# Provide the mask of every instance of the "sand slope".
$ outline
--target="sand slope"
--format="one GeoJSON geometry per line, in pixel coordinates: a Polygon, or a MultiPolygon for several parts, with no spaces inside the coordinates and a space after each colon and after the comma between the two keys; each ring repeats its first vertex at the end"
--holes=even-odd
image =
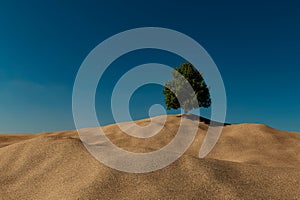
{"type": "MultiPolygon", "coordinates": [[[[224,128],[221,138],[214,149],[206,159],[198,159],[199,148],[206,133],[207,124],[199,121],[199,129],[195,141],[185,154],[178,160],[166,168],[146,174],[133,174],[121,172],[107,167],[96,160],[89,154],[80,141],[75,131],[65,131],[32,135],[0,135],[0,199],[300,199],[300,134],[280,131],[270,128],[264,125],[250,124],[228,125],[224,128]]],[[[125,149],[136,152],[149,152],[160,148],[168,143],[175,136],[181,117],[170,115],[164,127],[157,135],[147,139],[134,138],[125,134],[115,125],[110,125],[103,128],[109,138],[117,145],[125,149]]],[[[136,121],[141,125],[147,125],[150,119],[136,121]]]]}

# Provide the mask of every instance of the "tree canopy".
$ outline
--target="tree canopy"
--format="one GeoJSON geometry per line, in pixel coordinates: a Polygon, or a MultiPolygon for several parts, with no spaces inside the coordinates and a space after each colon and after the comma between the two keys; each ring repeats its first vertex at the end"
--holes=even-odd
{"type": "Polygon", "coordinates": [[[180,67],[175,67],[174,71],[172,72],[173,80],[166,82],[164,86],[163,93],[165,96],[165,102],[168,110],[181,108],[185,110],[183,111],[187,114],[190,110],[201,107],[207,108],[211,106],[211,102],[209,90],[200,72],[196,69],[194,67],[191,63],[181,63],[180,67]],[[187,90],[187,84],[188,82],[193,90],[193,94],[187,90]],[[196,100],[194,99],[196,95],[196,100]]]}

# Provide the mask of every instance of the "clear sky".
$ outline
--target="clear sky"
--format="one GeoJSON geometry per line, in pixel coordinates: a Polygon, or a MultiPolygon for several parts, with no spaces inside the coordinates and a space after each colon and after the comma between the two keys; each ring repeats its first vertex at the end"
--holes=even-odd
{"type": "MultiPolygon", "coordinates": [[[[300,3],[296,1],[193,1],[77,1],[31,1],[12,1],[0,1],[0,133],[16,133],[37,132],[68,129],[74,129],[72,114],[72,88],[76,74],[83,60],[92,49],[102,41],[115,34],[133,28],[150,26],[170,28],[181,32],[193,38],[205,48],[217,64],[223,78],[227,94],[227,122],[236,123],[263,123],[279,129],[300,132],[300,91],[300,58],[300,3]]],[[[114,84],[122,74],[134,66],[150,62],[163,63],[172,66],[178,66],[182,60],[174,55],[156,50],[141,50],[124,55],[110,66],[101,84],[106,85],[106,91],[97,93],[96,98],[101,124],[114,123],[111,117],[109,97],[114,84]]],[[[155,103],[163,103],[162,88],[156,85],[148,85],[139,89],[132,98],[130,107],[132,116],[137,119],[147,117],[149,106],[155,103]]]]}

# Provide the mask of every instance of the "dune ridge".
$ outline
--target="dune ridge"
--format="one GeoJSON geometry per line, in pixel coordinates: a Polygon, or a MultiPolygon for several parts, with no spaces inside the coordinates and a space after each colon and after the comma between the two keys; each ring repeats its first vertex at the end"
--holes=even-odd
{"type": "MultiPolygon", "coordinates": [[[[150,199],[300,199],[300,134],[281,131],[259,124],[246,124],[226,125],[217,144],[211,153],[204,159],[198,159],[199,150],[209,125],[200,119],[198,133],[193,143],[183,156],[166,168],[157,171],[144,174],[133,174],[121,172],[105,166],[90,155],[81,142],[75,130],[44,133],[30,135],[0,135],[0,199],[150,199]]],[[[134,152],[147,152],[159,149],[168,143],[176,134],[180,121],[180,115],[169,115],[163,129],[155,136],[148,138],[134,138],[124,133],[114,124],[102,127],[109,139],[118,146],[126,150],[134,152]]],[[[142,119],[135,122],[142,126],[146,126],[151,119],[142,119]]]]}

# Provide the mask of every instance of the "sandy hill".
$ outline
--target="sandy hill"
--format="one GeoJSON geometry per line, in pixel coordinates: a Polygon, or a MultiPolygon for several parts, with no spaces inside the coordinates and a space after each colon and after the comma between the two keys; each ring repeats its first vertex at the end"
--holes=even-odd
{"type": "MultiPolygon", "coordinates": [[[[208,126],[205,122],[199,120],[199,129],[193,144],[182,157],[166,168],[157,171],[144,174],[134,174],[121,172],[105,166],[92,157],[84,147],[79,139],[76,131],[66,131],[46,133],[31,135],[0,135],[0,199],[252,199],[300,199],[300,134],[281,131],[260,124],[246,124],[228,125],[224,127],[221,137],[214,149],[205,159],[198,159],[198,153],[208,126]]],[[[102,127],[112,142],[124,149],[136,152],[147,152],[159,149],[168,143],[176,134],[180,121],[180,116],[169,115],[163,129],[156,135],[147,139],[135,138],[124,134],[115,124],[102,127]]],[[[150,119],[135,121],[143,127],[149,123],[150,119]]]]}

